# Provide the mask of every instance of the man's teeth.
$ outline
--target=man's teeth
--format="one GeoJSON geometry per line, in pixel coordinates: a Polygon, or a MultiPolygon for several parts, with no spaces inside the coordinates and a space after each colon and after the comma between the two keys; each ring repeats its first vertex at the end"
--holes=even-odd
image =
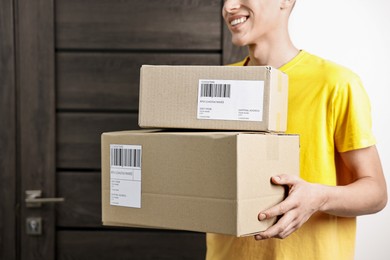
{"type": "Polygon", "coordinates": [[[248,19],[246,17],[243,17],[236,19],[230,22],[230,24],[233,26],[244,22],[248,19]]]}

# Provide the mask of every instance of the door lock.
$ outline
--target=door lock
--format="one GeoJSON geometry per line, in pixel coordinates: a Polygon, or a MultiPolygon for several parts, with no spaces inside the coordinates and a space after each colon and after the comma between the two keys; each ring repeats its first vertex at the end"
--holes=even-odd
{"type": "Polygon", "coordinates": [[[40,217],[30,217],[26,219],[26,233],[29,235],[41,235],[42,233],[42,218],[40,217]]]}

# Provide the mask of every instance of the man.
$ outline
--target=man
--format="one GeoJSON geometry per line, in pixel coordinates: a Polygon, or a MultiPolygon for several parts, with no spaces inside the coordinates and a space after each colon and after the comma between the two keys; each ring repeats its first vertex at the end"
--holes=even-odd
{"type": "Polygon", "coordinates": [[[288,21],[296,0],[225,0],[222,12],[224,19],[232,34],[232,40],[234,44],[248,47],[249,56],[235,66],[269,65],[278,68],[289,76],[288,133],[299,133],[301,143],[300,178],[282,174],[272,177],[273,184],[289,186],[289,195],[283,202],[258,214],[259,221],[276,216],[280,217],[277,223],[268,229],[252,237],[240,238],[215,234],[207,234],[207,259],[254,259],[277,260],[311,259],[342,260],[353,259],[356,228],[356,216],[378,212],[385,207],[387,200],[386,184],[371,128],[370,104],[358,76],[346,68],[298,49],[293,44],[288,33],[288,21]]]}

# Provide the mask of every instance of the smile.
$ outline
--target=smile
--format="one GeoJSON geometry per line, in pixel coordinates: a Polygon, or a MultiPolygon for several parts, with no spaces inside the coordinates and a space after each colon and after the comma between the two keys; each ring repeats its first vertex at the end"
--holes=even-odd
{"type": "Polygon", "coordinates": [[[230,25],[233,26],[243,23],[247,20],[247,17],[243,17],[235,19],[230,22],[230,25]]]}

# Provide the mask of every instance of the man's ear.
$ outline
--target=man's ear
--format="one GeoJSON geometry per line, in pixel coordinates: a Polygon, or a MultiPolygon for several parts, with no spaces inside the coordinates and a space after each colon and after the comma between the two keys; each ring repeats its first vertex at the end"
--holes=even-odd
{"type": "Polygon", "coordinates": [[[280,8],[283,9],[290,9],[294,6],[295,2],[295,0],[281,0],[281,3],[280,8]]]}

